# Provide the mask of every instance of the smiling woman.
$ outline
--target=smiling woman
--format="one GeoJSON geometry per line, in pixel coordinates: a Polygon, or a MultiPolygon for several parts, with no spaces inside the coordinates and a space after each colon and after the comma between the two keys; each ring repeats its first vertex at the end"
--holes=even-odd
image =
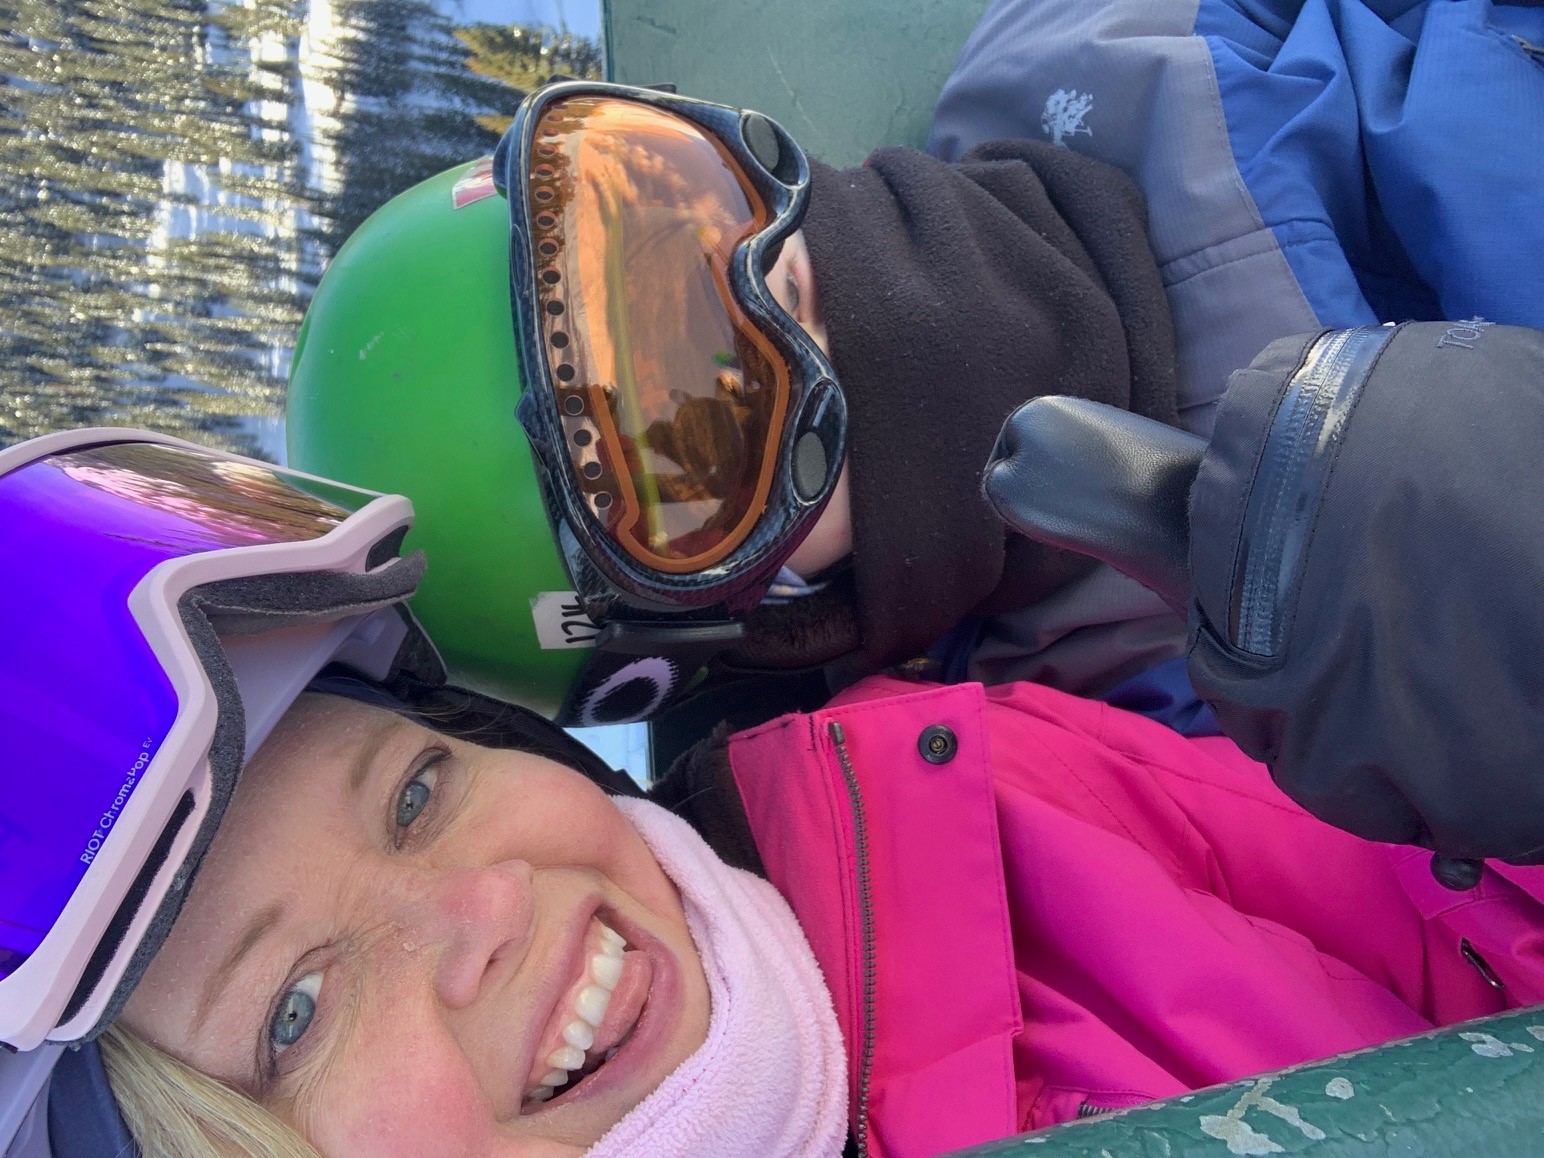
{"type": "Polygon", "coordinates": [[[589,1148],[703,1043],[710,1015],[707,986],[678,894],[632,824],[601,789],[573,769],[532,753],[492,750],[449,738],[396,714],[334,696],[300,699],[249,764],[178,924],[127,1006],[121,1024],[159,1049],[253,1098],[330,1156],[431,1153],[567,1155],[589,1148]]]}
{"type": "Polygon", "coordinates": [[[6,657],[30,675],[0,706],[17,767],[56,769],[57,776],[6,781],[0,797],[0,1043],[0,1142],[9,1156],[139,1154],[160,1158],[467,1155],[556,1156],[692,1153],[709,1121],[744,1154],[828,1152],[843,1136],[845,1057],[829,996],[793,913],[768,882],[726,866],[699,836],[553,723],[524,709],[449,686],[434,650],[402,605],[423,570],[421,558],[396,554],[412,515],[407,503],[129,430],[60,434],[0,452],[0,557],[8,560],[3,590],[36,612],[6,657]],[[60,1059],[51,1042],[88,1044],[103,1046],[60,1059]],[[33,1127],[45,1102],[49,1136],[40,1150],[33,1127]]]}
{"type": "Polygon", "coordinates": [[[1031,684],[935,686],[876,675],[816,711],[703,741],[645,797],[549,719],[450,685],[430,643],[404,609],[423,560],[396,554],[412,513],[405,503],[129,430],[64,434],[0,452],[0,604],[22,608],[0,656],[0,728],[11,756],[0,790],[0,1043],[0,1136],[30,1130],[7,1158],[420,1158],[835,1158],[849,1137],[860,1158],[934,1154],[1411,1034],[1544,999],[1544,868],[1489,864],[1471,904],[1436,884],[1420,849],[1371,843],[1315,820],[1225,738],[1188,739],[1145,718],[1031,684]]]}

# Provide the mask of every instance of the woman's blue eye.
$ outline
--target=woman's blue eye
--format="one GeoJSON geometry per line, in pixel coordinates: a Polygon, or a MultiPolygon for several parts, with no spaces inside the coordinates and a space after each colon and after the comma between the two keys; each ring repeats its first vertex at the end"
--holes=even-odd
{"type": "Polygon", "coordinates": [[[437,767],[432,766],[415,775],[403,788],[398,798],[396,812],[396,823],[399,828],[406,828],[416,820],[430,801],[438,775],[437,767]]]}
{"type": "Polygon", "coordinates": [[[270,1026],[270,1045],[275,1055],[296,1043],[309,1027],[315,1015],[323,974],[318,971],[301,978],[285,993],[276,1010],[270,1026]]]}

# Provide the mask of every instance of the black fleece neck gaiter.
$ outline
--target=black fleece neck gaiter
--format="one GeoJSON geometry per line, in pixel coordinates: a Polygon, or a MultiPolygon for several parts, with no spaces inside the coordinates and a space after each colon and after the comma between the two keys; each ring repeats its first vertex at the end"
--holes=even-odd
{"type": "MultiPolygon", "coordinates": [[[[849,405],[857,632],[866,666],[877,668],[916,656],[965,616],[1032,604],[1089,568],[1092,562],[1009,534],[980,494],[980,476],[1004,420],[1020,403],[1042,394],[1074,395],[1122,407],[1171,424],[1176,420],[1176,367],[1172,327],[1160,278],[1146,239],[1144,206],[1134,185],[1119,171],[1065,149],[1031,141],[986,144],[952,165],[907,148],[882,149],[857,169],[837,170],[815,163],[805,231],[834,365],[849,405]]],[[[762,609],[757,636],[777,635],[784,609],[762,609]]],[[[813,648],[852,633],[823,630],[813,648]]],[[[783,630],[783,650],[805,650],[783,630]]],[[[845,606],[825,614],[851,616],[845,606]]]]}

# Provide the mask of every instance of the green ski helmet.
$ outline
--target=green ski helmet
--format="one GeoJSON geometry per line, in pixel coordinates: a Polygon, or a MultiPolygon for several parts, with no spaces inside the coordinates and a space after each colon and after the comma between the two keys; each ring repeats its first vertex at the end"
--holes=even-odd
{"type": "Polygon", "coordinates": [[[824,352],[767,284],[783,240],[799,227],[809,196],[809,166],[795,142],[760,114],[650,90],[593,82],[566,82],[529,95],[492,159],[452,170],[397,197],[368,220],[344,246],[318,289],[298,340],[289,401],[290,458],[296,467],[411,498],[420,513],[416,540],[435,564],[414,605],[460,681],[577,726],[648,719],[714,680],[761,668],[748,627],[834,491],[845,456],[846,404],[824,352]]]}
{"type": "Polygon", "coordinates": [[[338,252],[315,294],[298,337],[288,392],[287,435],[289,463],[296,469],[411,498],[419,515],[403,549],[425,549],[433,574],[412,603],[456,678],[479,691],[554,715],[585,664],[595,631],[568,593],[572,587],[552,539],[525,436],[514,414],[522,383],[510,320],[507,204],[495,191],[487,160],[447,171],[396,197],[367,220],[338,252]]]}

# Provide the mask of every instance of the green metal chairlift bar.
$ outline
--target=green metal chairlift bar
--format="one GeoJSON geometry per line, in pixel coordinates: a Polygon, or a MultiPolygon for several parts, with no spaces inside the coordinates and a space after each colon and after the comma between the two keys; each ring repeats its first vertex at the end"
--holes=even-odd
{"type": "Polygon", "coordinates": [[[608,77],[619,82],[642,85],[675,83],[683,94],[753,108],[781,123],[809,154],[838,166],[857,164],[879,144],[924,144],[937,97],[970,30],[988,6],[988,0],[786,0],[761,3],[748,0],[604,0],[608,77]]]}
{"type": "MultiPolygon", "coordinates": [[[[1107,1158],[1310,1153],[1325,1158],[1341,1155],[1406,1155],[1424,1158],[1537,1158],[1544,1155],[1544,1005],[1388,1045],[973,1149],[956,1157],[1009,1155],[1107,1158]]],[[[686,94],[757,109],[782,123],[810,153],[836,165],[855,164],[880,144],[923,144],[936,97],[987,0],[604,0],[609,78],[632,84],[673,83],[686,94]]]]}
{"type": "Polygon", "coordinates": [[[1324,1158],[1358,1155],[1406,1155],[1427,1158],[1535,1158],[1544,1153],[1544,1006],[1490,1018],[1128,1110],[959,1152],[954,1158],[1071,1158],[1076,1155],[1098,1158],[1304,1154],[1324,1158]]]}

